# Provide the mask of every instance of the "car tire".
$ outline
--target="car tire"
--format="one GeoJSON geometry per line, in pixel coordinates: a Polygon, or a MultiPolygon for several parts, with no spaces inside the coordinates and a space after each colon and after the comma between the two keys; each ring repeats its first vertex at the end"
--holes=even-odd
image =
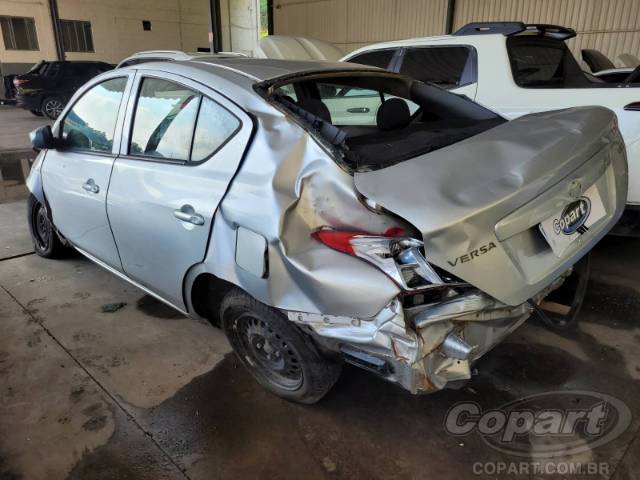
{"type": "Polygon", "coordinates": [[[41,111],[37,110],[30,110],[31,113],[36,116],[41,117],[43,116],[43,113],[41,111]]]}
{"type": "Polygon", "coordinates": [[[55,96],[51,96],[44,99],[42,103],[41,112],[48,118],[52,120],[56,120],[64,108],[65,102],[59,97],[55,96]]]}
{"type": "Polygon", "coordinates": [[[262,386],[282,398],[299,403],[310,404],[317,402],[328,392],[340,376],[341,364],[323,357],[309,337],[288,320],[281,312],[263,304],[241,290],[235,288],[225,296],[220,306],[220,315],[223,329],[234,350],[244,365],[262,386]]]}
{"type": "Polygon", "coordinates": [[[68,252],[68,248],[61,241],[50,220],[46,207],[39,202],[33,195],[30,195],[27,202],[28,216],[28,224],[35,252],[38,255],[45,258],[61,258],[68,252]]]}

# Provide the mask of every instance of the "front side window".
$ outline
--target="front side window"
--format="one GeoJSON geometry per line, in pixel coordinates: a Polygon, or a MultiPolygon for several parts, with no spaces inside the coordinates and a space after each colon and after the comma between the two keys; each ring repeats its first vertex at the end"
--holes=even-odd
{"type": "Polygon", "coordinates": [[[0,25],[6,50],[39,50],[34,18],[26,17],[20,17],[0,16],[0,25]]]}
{"type": "Polygon", "coordinates": [[[112,151],[114,137],[118,113],[127,81],[127,77],[121,77],[108,80],[96,85],[86,92],[75,104],[65,117],[62,126],[62,136],[64,143],[68,148],[107,153],[112,151]]]}
{"type": "Polygon", "coordinates": [[[64,51],[69,52],[94,52],[94,49],[92,36],[91,23],[87,21],[65,20],[60,20],[60,28],[64,51]]]}
{"type": "Polygon", "coordinates": [[[200,100],[200,94],[184,86],[171,82],[154,78],[145,78],[142,83],[136,109],[129,152],[130,155],[143,156],[169,160],[188,161],[190,152],[192,139],[200,100]]]}
{"type": "Polygon", "coordinates": [[[448,89],[456,88],[465,84],[474,82],[476,80],[464,78],[471,51],[468,47],[458,47],[448,46],[446,47],[433,47],[411,48],[406,50],[400,70],[400,73],[424,82],[429,82],[448,89]]]}
{"type": "Polygon", "coordinates": [[[380,50],[378,51],[373,51],[364,53],[356,56],[348,60],[347,62],[373,66],[385,69],[389,67],[390,63],[395,52],[395,50],[380,50]]]}

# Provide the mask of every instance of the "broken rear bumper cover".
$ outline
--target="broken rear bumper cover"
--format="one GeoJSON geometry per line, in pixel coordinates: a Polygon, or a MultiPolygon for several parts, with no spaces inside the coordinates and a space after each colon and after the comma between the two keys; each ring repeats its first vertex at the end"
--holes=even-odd
{"type": "MultiPolygon", "coordinates": [[[[324,348],[341,354],[345,361],[374,372],[414,393],[430,393],[471,378],[471,365],[505,338],[531,315],[533,308],[529,302],[514,306],[505,305],[478,290],[474,289],[466,293],[458,295],[446,301],[408,308],[404,308],[397,297],[372,318],[364,319],[352,317],[315,314],[291,311],[287,312],[288,318],[310,333],[324,348]]],[[[549,292],[561,286],[569,271],[530,300],[538,304],[549,292]]]]}

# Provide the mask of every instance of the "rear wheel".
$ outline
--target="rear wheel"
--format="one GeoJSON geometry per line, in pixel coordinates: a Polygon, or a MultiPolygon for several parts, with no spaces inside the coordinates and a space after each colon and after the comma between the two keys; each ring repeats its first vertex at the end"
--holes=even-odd
{"type": "Polygon", "coordinates": [[[48,119],[54,120],[58,118],[64,108],[65,104],[61,98],[56,96],[46,98],[43,102],[41,111],[48,119]]]}
{"type": "Polygon", "coordinates": [[[38,202],[34,196],[30,195],[28,201],[28,222],[35,253],[46,258],[60,258],[68,249],[62,243],[54,229],[45,206],[38,202]]]}
{"type": "Polygon", "coordinates": [[[36,116],[41,117],[43,116],[43,113],[41,111],[37,110],[30,110],[31,113],[36,116]]]}
{"type": "Polygon", "coordinates": [[[323,358],[309,338],[279,312],[259,302],[241,290],[233,289],[222,301],[220,311],[223,329],[233,348],[245,366],[262,386],[279,396],[296,402],[308,404],[315,403],[327,393],[339,377],[341,365],[323,358]]]}

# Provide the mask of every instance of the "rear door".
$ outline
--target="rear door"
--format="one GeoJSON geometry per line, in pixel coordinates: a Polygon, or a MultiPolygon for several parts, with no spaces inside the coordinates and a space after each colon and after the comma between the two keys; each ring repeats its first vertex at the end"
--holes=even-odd
{"type": "Polygon", "coordinates": [[[127,108],[121,154],[115,163],[108,194],[107,209],[112,230],[121,256],[124,272],[132,279],[180,309],[185,310],[182,287],[184,276],[190,267],[204,259],[214,214],[236,171],[249,141],[253,126],[250,117],[234,104],[211,89],[181,76],[145,70],[143,74],[138,73],[134,87],[134,94],[127,108]]]}
{"type": "Polygon", "coordinates": [[[106,208],[106,197],[111,173],[120,142],[121,125],[124,118],[124,101],[131,86],[128,75],[120,74],[100,81],[83,92],[55,127],[64,144],[64,148],[48,151],[42,169],[44,191],[54,223],[60,232],[77,247],[117,270],[122,270],[115,243],[108,222],[106,208]]]}

